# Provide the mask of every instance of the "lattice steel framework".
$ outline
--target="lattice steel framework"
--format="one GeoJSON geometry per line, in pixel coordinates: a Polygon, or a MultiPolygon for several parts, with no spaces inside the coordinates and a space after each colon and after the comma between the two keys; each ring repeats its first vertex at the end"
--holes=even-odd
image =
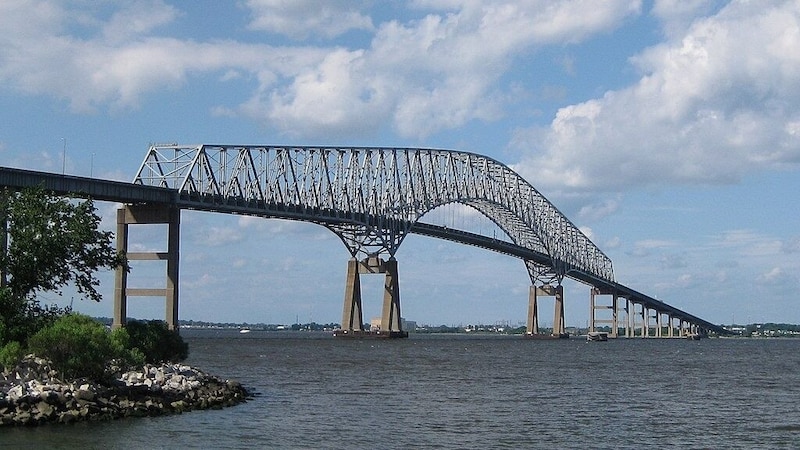
{"type": "Polygon", "coordinates": [[[339,236],[354,256],[388,253],[392,258],[409,231],[426,213],[439,206],[455,202],[473,207],[495,223],[515,244],[549,256],[551,263],[549,267],[526,261],[531,278],[545,282],[560,281],[570,270],[579,270],[606,281],[614,281],[612,262],[571,222],[527,181],[503,164],[491,158],[473,153],[434,149],[400,148],[304,147],[214,145],[185,146],[177,145],[155,145],[150,147],[133,183],[171,188],[178,191],[182,199],[193,201],[207,209],[241,207],[243,213],[315,222],[326,226],[339,236]]]}

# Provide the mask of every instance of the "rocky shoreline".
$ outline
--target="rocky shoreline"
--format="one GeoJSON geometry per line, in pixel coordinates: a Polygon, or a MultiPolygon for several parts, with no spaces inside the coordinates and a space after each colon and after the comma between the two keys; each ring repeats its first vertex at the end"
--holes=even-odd
{"type": "Polygon", "coordinates": [[[223,380],[182,364],[145,365],[139,370],[120,372],[110,378],[111,382],[101,383],[84,379],[64,381],[59,379],[47,360],[30,355],[12,370],[4,371],[0,376],[0,426],[31,425],[85,421],[110,420],[127,417],[156,416],[200,409],[217,409],[246,401],[248,393],[238,382],[223,380]]]}

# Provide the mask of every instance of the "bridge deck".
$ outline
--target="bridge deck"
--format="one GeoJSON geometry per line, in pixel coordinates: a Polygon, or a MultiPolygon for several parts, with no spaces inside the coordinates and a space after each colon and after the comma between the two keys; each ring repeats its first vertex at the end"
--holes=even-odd
{"type": "MultiPolygon", "coordinates": [[[[256,207],[228,202],[216,204],[189,199],[182,196],[176,191],[168,188],[140,185],[127,182],[107,180],[19,169],[0,167],[0,185],[13,189],[32,187],[41,187],[60,195],[69,195],[91,198],[97,200],[132,204],[144,203],[175,206],[179,208],[220,212],[247,214],[265,217],[299,219],[308,212],[293,214],[289,211],[268,212],[256,207]]],[[[513,243],[463,231],[422,223],[416,223],[409,229],[412,233],[475,246],[543,264],[549,264],[548,256],[513,243]]],[[[719,334],[729,334],[725,329],[628,287],[616,282],[601,279],[579,270],[571,270],[565,276],[598,288],[605,293],[611,293],[688,322],[696,324],[719,334]]]]}

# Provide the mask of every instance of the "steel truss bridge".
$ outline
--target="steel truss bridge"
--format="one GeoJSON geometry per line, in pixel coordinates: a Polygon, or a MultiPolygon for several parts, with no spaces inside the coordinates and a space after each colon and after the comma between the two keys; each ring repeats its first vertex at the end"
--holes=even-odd
{"type": "Polygon", "coordinates": [[[39,185],[60,194],[85,196],[125,204],[118,210],[117,248],[127,253],[128,225],[147,223],[169,224],[167,252],[128,252],[129,260],[164,260],[168,263],[166,289],[135,289],[127,286],[127,271],[119,269],[116,275],[115,302],[115,326],[124,325],[128,296],[165,296],[168,325],[177,327],[180,210],[187,209],[304,221],[322,225],[337,235],[352,255],[347,270],[341,336],[403,336],[396,253],[407,234],[413,233],[480,247],[522,259],[531,278],[527,335],[540,338],[537,298],[543,295],[555,297],[553,337],[565,335],[562,280],[567,277],[589,285],[591,294],[591,330],[601,323],[610,326],[612,336],[671,337],[727,332],[722,328],[615,282],[612,261],[532,185],[499,161],[478,154],[448,150],[409,148],[349,147],[299,147],[240,145],[151,145],[132,183],[0,168],[0,185],[16,188],[39,185]],[[456,202],[476,209],[505,233],[507,239],[487,236],[424,222],[425,214],[438,207],[456,202]],[[386,275],[381,324],[377,332],[362,328],[360,276],[372,272],[386,275]],[[599,305],[605,297],[610,303],[599,305]]]}

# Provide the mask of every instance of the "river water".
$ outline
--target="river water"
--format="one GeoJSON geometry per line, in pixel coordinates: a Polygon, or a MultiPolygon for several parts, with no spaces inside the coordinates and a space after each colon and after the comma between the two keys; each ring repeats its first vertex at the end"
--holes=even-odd
{"type": "Polygon", "coordinates": [[[532,341],[512,336],[414,335],[404,340],[340,340],[323,333],[253,332],[244,335],[234,331],[182,330],[192,352],[187,363],[215,375],[238,380],[256,394],[248,403],[221,410],[188,412],[181,415],[62,426],[0,429],[1,448],[332,448],[645,448],[800,448],[800,340],[712,339],[698,341],[655,339],[623,339],[589,343],[582,340],[532,341]]]}

